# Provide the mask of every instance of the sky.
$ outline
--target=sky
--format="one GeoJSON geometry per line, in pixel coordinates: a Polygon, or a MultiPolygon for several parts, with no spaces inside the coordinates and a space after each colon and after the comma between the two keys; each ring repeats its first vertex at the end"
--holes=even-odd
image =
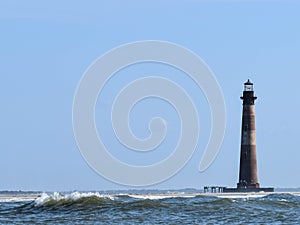
{"type": "Polygon", "coordinates": [[[159,99],[147,99],[136,105],[131,114],[132,130],[138,137],[148,137],[147,123],[154,116],[163,116],[168,122],[168,132],[163,150],[146,155],[138,155],[123,148],[115,137],[109,123],[110,107],[117,92],[128,82],[150,74],[160,75],[173,80],[185,89],[193,100],[199,115],[201,133],[196,151],[185,167],[176,175],[165,181],[146,188],[159,189],[201,188],[205,185],[218,185],[235,187],[238,180],[241,118],[242,103],[239,98],[243,90],[243,84],[249,77],[254,83],[255,92],[258,97],[256,105],[257,145],[259,180],[262,186],[287,187],[300,187],[300,151],[298,141],[300,130],[298,87],[300,83],[300,31],[299,27],[300,15],[300,4],[296,1],[206,1],[196,0],[174,1],[115,1],[56,1],[13,0],[0,2],[0,77],[0,100],[1,104],[0,119],[0,190],[30,190],[53,191],[128,189],[133,188],[114,183],[98,175],[84,160],[77,146],[72,127],[72,107],[76,89],[84,73],[93,61],[113,48],[131,42],[146,40],[161,40],[175,43],[193,51],[206,63],[213,72],[222,90],[226,105],[227,128],[220,152],[213,164],[203,174],[198,171],[199,162],[209,138],[211,123],[211,118],[208,104],[204,94],[185,74],[163,65],[146,63],[128,67],[114,75],[101,94],[104,100],[98,101],[95,107],[97,128],[99,135],[106,135],[104,141],[115,157],[123,161],[137,165],[151,164],[163,159],[171,153],[178,138],[180,127],[178,116],[172,107],[159,99]]]}

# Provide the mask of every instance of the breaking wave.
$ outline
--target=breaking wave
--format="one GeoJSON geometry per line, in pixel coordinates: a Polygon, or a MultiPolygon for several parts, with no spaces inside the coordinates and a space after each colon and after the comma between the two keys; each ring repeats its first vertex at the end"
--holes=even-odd
{"type": "Polygon", "coordinates": [[[38,207],[43,206],[48,206],[59,205],[64,206],[62,205],[79,204],[93,204],[102,203],[106,201],[113,201],[114,197],[110,195],[106,195],[95,192],[96,193],[91,192],[85,193],[75,192],[68,194],[62,194],[58,192],[54,192],[53,194],[44,193],[39,197],[34,200],[34,206],[38,207]]]}
{"type": "MultiPolygon", "coordinates": [[[[287,202],[289,203],[294,201],[298,202],[300,198],[299,194],[293,194],[289,193],[285,194],[250,194],[230,195],[222,194],[217,196],[215,195],[205,195],[197,193],[187,193],[177,193],[155,194],[132,194],[128,193],[112,194],[102,194],[98,192],[75,192],[67,194],[63,194],[58,192],[54,192],[53,194],[45,193],[41,194],[41,195],[32,201],[35,207],[54,205],[81,204],[97,204],[113,202],[113,201],[118,202],[130,202],[147,200],[154,201],[160,201],[174,199],[191,199],[191,201],[206,202],[229,200],[232,202],[244,201],[261,202],[287,202]]],[[[11,202],[16,199],[15,197],[11,202]]]]}

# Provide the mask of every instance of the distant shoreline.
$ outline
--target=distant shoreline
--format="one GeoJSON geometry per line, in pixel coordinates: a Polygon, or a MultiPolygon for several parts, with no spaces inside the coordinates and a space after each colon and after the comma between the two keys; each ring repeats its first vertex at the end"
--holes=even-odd
{"type": "MultiPolygon", "coordinates": [[[[130,189],[120,189],[92,190],[33,190],[23,190],[0,190],[0,195],[6,194],[17,195],[27,194],[31,194],[36,195],[34,194],[49,193],[59,192],[62,193],[70,193],[78,191],[79,192],[93,192],[106,193],[111,194],[124,192],[131,193],[161,193],[165,192],[172,193],[183,193],[181,192],[188,193],[203,193],[203,189],[190,188],[176,189],[132,189],[128,188],[130,189]]],[[[300,193],[300,187],[298,188],[275,188],[275,192],[273,193],[300,193]]]]}

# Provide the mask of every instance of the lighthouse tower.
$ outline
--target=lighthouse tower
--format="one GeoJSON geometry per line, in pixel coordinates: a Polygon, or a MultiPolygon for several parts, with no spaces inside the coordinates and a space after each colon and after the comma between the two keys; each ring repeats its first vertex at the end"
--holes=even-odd
{"type": "Polygon", "coordinates": [[[249,79],[244,85],[243,97],[242,95],[241,99],[243,102],[242,122],[241,137],[240,163],[239,180],[236,188],[218,187],[210,187],[208,186],[204,187],[204,192],[216,192],[217,188],[221,192],[227,193],[250,192],[274,192],[274,187],[265,187],[261,188],[258,182],[257,162],[256,151],[256,138],[255,115],[255,101],[257,98],[254,94],[253,83],[249,79]]]}
{"type": "Polygon", "coordinates": [[[256,189],[260,187],[258,181],[257,169],[256,146],[256,139],[255,116],[255,101],[257,98],[254,94],[253,83],[248,80],[244,85],[243,95],[241,98],[243,102],[242,126],[241,133],[241,143],[240,164],[239,181],[237,185],[237,189],[249,189],[253,188],[256,189]]]}

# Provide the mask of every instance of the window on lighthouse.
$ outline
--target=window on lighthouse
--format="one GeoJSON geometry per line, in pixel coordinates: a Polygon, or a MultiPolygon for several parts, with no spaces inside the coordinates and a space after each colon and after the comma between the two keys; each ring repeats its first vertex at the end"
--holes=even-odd
{"type": "Polygon", "coordinates": [[[249,82],[251,81],[249,79],[244,85],[244,91],[253,91],[253,83],[249,82]]]}
{"type": "Polygon", "coordinates": [[[253,85],[245,85],[245,91],[253,91],[253,85]]]}

